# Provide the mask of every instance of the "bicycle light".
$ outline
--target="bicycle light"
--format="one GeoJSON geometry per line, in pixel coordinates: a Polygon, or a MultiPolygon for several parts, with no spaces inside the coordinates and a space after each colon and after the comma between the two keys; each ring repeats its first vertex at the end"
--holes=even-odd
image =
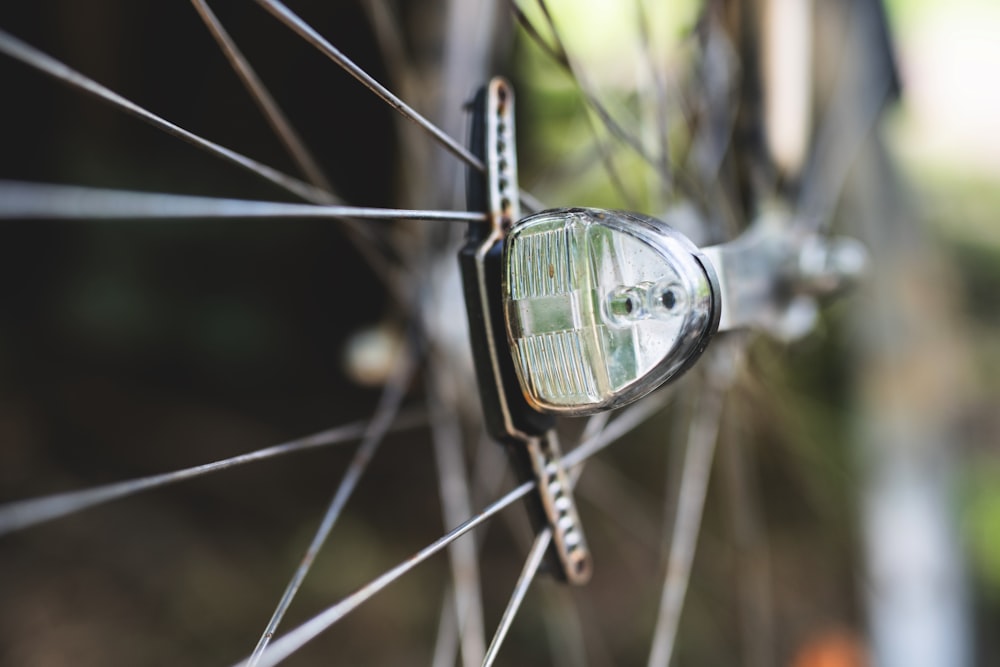
{"type": "Polygon", "coordinates": [[[518,221],[506,239],[503,280],[504,317],[518,378],[527,400],[538,410],[564,414],[588,414],[616,407],[640,398],[688,368],[698,358],[717,329],[720,316],[720,297],[716,275],[708,261],[686,237],[659,220],[628,212],[577,208],[544,211],[518,221]]]}

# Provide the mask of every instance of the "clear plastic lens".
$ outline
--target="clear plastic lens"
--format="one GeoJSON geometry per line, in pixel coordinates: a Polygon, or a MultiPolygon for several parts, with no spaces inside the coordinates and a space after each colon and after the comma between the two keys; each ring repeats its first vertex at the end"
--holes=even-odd
{"type": "Polygon", "coordinates": [[[662,317],[675,317],[683,315],[687,311],[688,303],[683,285],[673,280],[665,280],[656,284],[649,292],[649,309],[662,317]]]}
{"type": "Polygon", "coordinates": [[[619,286],[608,294],[603,317],[609,326],[628,326],[642,319],[678,317],[686,312],[687,304],[682,285],[674,280],[665,280],[655,284],[648,282],[633,286],[619,286]]]}
{"type": "Polygon", "coordinates": [[[608,296],[605,311],[605,319],[610,326],[626,326],[647,316],[646,295],[641,287],[637,286],[630,287],[622,286],[612,291],[608,296]]]}
{"type": "Polygon", "coordinates": [[[584,415],[634,400],[683,370],[699,355],[718,322],[717,294],[712,285],[714,278],[692,243],[662,222],[634,214],[587,209],[567,209],[540,213],[520,221],[509,235],[505,248],[504,301],[508,333],[518,375],[526,395],[538,409],[584,415]]]}

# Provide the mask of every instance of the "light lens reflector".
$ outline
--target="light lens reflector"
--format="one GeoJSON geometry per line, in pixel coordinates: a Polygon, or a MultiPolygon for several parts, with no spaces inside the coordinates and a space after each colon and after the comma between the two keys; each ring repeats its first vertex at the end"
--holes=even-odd
{"type": "Polygon", "coordinates": [[[621,405],[643,396],[688,367],[697,358],[718,326],[719,310],[715,273],[694,245],[666,223],[633,213],[587,209],[560,209],[537,213],[516,223],[505,242],[504,307],[508,336],[521,386],[533,406],[544,411],[571,414],[589,414],[621,405]]]}

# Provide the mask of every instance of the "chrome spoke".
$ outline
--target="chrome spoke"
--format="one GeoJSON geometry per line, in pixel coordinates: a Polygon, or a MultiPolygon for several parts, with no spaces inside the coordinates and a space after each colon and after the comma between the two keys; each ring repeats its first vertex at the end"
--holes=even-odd
{"type": "Polygon", "coordinates": [[[416,364],[411,352],[405,349],[399,353],[399,360],[382,393],[374,415],[366,430],[363,440],[356,451],[299,565],[288,584],[274,612],[248,661],[249,667],[253,667],[263,654],[297,592],[350,497],[399,413],[400,405],[410,383],[416,364]]]}
{"type": "Polygon", "coordinates": [[[585,498],[597,509],[607,515],[617,529],[628,535],[638,543],[656,552],[661,547],[659,535],[662,531],[661,522],[652,516],[649,508],[655,506],[655,502],[641,494],[634,483],[615,467],[596,458],[588,467],[588,476],[577,488],[578,496],[585,498]]]}
{"type": "Polygon", "coordinates": [[[595,655],[589,663],[597,665],[615,663],[604,647],[599,630],[599,624],[584,631],[579,606],[587,603],[582,596],[576,596],[569,587],[545,587],[542,591],[543,618],[553,667],[579,667],[588,665],[588,648],[593,646],[595,655]]]}
{"type": "Polygon", "coordinates": [[[726,175],[722,173],[723,164],[732,147],[739,108],[736,95],[739,63],[732,44],[716,20],[707,20],[704,29],[703,57],[708,61],[700,68],[704,71],[692,85],[692,99],[685,100],[683,95],[678,95],[689,132],[690,145],[674,173],[678,185],[719,221],[700,229],[704,239],[720,236],[732,236],[743,224],[726,189],[726,175]]]}
{"type": "MultiPolygon", "coordinates": [[[[409,558],[381,575],[339,602],[274,642],[257,663],[260,667],[271,667],[278,664],[371,597],[432,556],[446,548],[449,544],[490,519],[504,509],[530,493],[533,488],[532,482],[525,482],[511,491],[476,515],[417,552],[409,558]]],[[[243,666],[248,665],[245,661],[236,665],[243,666]]]]}
{"type": "MultiPolygon", "coordinates": [[[[333,188],[315,159],[278,104],[210,8],[205,0],[192,0],[193,4],[234,69],[278,137],[301,170],[312,184],[331,194],[327,200],[319,203],[330,204],[343,204],[342,199],[334,194],[333,188]]],[[[346,235],[390,290],[397,291],[399,282],[396,269],[380,250],[372,239],[371,230],[354,220],[347,220],[346,235]]]]}
{"type": "MultiPolygon", "coordinates": [[[[528,495],[534,489],[534,482],[528,481],[521,484],[471,518],[461,524],[359,589],[274,642],[256,664],[262,667],[271,667],[281,662],[363,603],[417,566],[444,549],[450,544],[470,531],[488,521],[504,509],[528,495]]],[[[626,409],[599,434],[564,456],[563,461],[568,466],[577,466],[653,416],[663,408],[671,397],[671,392],[661,391],[626,409]]],[[[236,664],[242,667],[248,665],[247,660],[236,664]]]]}
{"type": "MultiPolygon", "coordinates": [[[[318,447],[346,443],[363,436],[368,424],[364,422],[355,422],[276,445],[216,461],[174,471],[95,487],[0,505],[0,535],[8,533],[74,513],[94,506],[141,492],[245,464],[318,447]]],[[[405,413],[397,419],[393,428],[400,430],[426,424],[424,416],[414,413],[405,413]]]]}
{"type": "MultiPolygon", "coordinates": [[[[767,531],[761,505],[761,491],[756,484],[755,473],[757,469],[750,458],[753,454],[752,444],[734,436],[738,429],[729,427],[721,443],[722,448],[719,454],[720,470],[724,477],[723,487],[731,516],[735,570],[734,575],[743,658],[742,664],[748,667],[764,667],[779,663],[776,646],[774,621],[775,609],[772,592],[772,568],[767,531]]],[[[732,424],[741,424],[749,422],[745,412],[728,421],[732,424]]]]}
{"type": "Polygon", "coordinates": [[[483,661],[483,667],[488,667],[493,664],[512,623],[528,590],[536,575],[551,541],[552,534],[550,529],[546,528],[537,535],[517,581],[516,585],[483,661]]]}
{"type": "Polygon", "coordinates": [[[563,456],[563,462],[566,467],[576,467],[584,461],[615,442],[662,410],[673,397],[673,387],[668,386],[661,389],[637,403],[623,410],[619,416],[612,420],[596,435],[592,438],[583,442],[577,447],[563,456]]]}
{"type": "Polygon", "coordinates": [[[416,78],[412,71],[413,63],[405,48],[406,39],[394,8],[385,0],[364,0],[361,4],[372,26],[379,51],[384,59],[389,76],[401,88],[404,98],[413,100],[419,86],[407,85],[416,78]]]}
{"type": "Polygon", "coordinates": [[[507,0],[513,8],[516,17],[529,36],[543,51],[551,56],[566,72],[573,80],[586,104],[597,116],[608,133],[616,139],[629,147],[647,163],[660,177],[666,184],[670,185],[670,175],[662,170],[658,160],[642,144],[639,139],[621,125],[597,96],[567,50],[545,0],[536,0],[555,43],[551,45],[546,42],[527,16],[517,5],[518,0],[507,0]]]}
{"type": "Polygon", "coordinates": [[[194,6],[226,57],[274,131],[302,172],[311,183],[326,192],[332,193],[332,187],[315,160],[275,100],[209,6],[205,0],[191,0],[194,6]]]}
{"type": "MultiPolygon", "coordinates": [[[[460,425],[455,415],[447,410],[432,377],[428,382],[430,424],[444,521],[446,525],[454,525],[473,512],[462,446],[460,425]]],[[[462,663],[470,667],[481,663],[485,650],[483,614],[477,543],[472,533],[448,546],[451,563],[453,605],[461,647],[462,663]]]]}
{"type": "MultiPolygon", "coordinates": [[[[459,142],[439,128],[383,85],[350,59],[289,8],[277,0],[256,0],[261,6],[298,35],[329,58],[349,74],[404,117],[414,123],[452,154],[478,171],[485,172],[485,163],[459,142]]],[[[519,195],[525,207],[531,210],[541,210],[545,206],[531,195],[522,190],[519,195]]]]}
{"type": "Polygon", "coordinates": [[[609,410],[604,412],[598,413],[589,417],[582,433],[579,441],[584,442],[598,436],[606,426],[610,419],[611,413],[609,410]]]}
{"type": "Polygon", "coordinates": [[[294,178],[275,169],[186,130],[136,104],[4,31],[0,30],[0,52],[5,54],[77,89],[97,97],[171,135],[177,137],[227,161],[243,168],[308,201],[316,203],[334,203],[332,196],[319,188],[294,178]]]}
{"type": "MultiPolygon", "coordinates": [[[[482,663],[483,667],[489,667],[494,663],[501,647],[520,608],[525,596],[539,569],[552,539],[552,533],[550,528],[545,528],[536,535],[513,591],[482,663]]],[[[580,477],[583,469],[581,465],[573,469],[569,475],[569,486],[574,488],[580,477]]]]}
{"type": "Polygon", "coordinates": [[[734,375],[736,348],[717,345],[717,353],[708,360],[708,378],[705,383],[688,430],[667,565],[648,663],[649,667],[667,667],[671,659],[678,626],[688,585],[702,520],[702,516],[720,425],[725,396],[734,375]]]}
{"type": "Polygon", "coordinates": [[[458,620],[455,614],[455,594],[451,585],[446,585],[440,611],[438,630],[433,655],[431,663],[432,667],[454,667],[457,649],[460,641],[458,624],[458,620]]]}
{"type": "Polygon", "coordinates": [[[325,55],[406,118],[419,126],[455,156],[480,171],[485,171],[485,164],[460,143],[445,133],[357,65],[301,18],[278,0],[256,0],[272,15],[325,55]]]}
{"type": "Polygon", "coordinates": [[[415,210],[287,203],[142,192],[0,180],[0,219],[21,219],[32,218],[81,220],[106,219],[186,219],[297,218],[395,220],[426,220],[456,222],[480,222],[486,219],[485,213],[474,212],[415,210]]]}
{"type": "MultiPolygon", "coordinates": [[[[500,446],[483,432],[475,448],[477,453],[471,474],[472,486],[479,504],[498,494],[507,472],[509,463],[500,446]]],[[[458,618],[455,616],[454,593],[449,583],[442,603],[441,618],[432,664],[436,667],[454,666],[459,644],[458,618]]],[[[491,526],[487,525],[478,532],[476,543],[477,554],[481,555],[486,535],[491,526]]],[[[526,518],[516,513],[504,515],[509,520],[515,517],[526,518]]],[[[446,363],[439,357],[436,364],[446,363]]],[[[457,525],[457,522],[448,525],[457,525]]]]}
{"type": "Polygon", "coordinates": [[[594,144],[602,162],[609,181],[616,192],[621,195],[627,207],[632,210],[637,210],[641,208],[634,193],[628,188],[615,162],[614,146],[611,145],[611,141],[599,133],[592,115],[588,114],[587,118],[593,134],[594,144]]]}
{"type": "Polygon", "coordinates": [[[662,67],[658,66],[653,42],[649,29],[649,16],[644,0],[635,0],[636,9],[637,29],[642,47],[643,59],[653,84],[653,119],[655,124],[657,135],[659,159],[657,163],[659,172],[665,175],[668,180],[672,178],[671,172],[669,149],[668,100],[666,77],[662,67]]]}
{"type": "Polygon", "coordinates": [[[796,211],[805,224],[816,231],[829,227],[838,200],[844,188],[855,160],[865,147],[866,140],[876,129],[884,106],[896,90],[896,82],[887,56],[875,63],[852,63],[865,49],[851,48],[851,44],[863,39],[866,28],[863,23],[866,19],[865,13],[854,6],[850,12],[847,36],[848,47],[844,48],[833,88],[832,103],[826,111],[816,135],[812,158],[806,168],[802,178],[803,186],[796,203],[796,211]],[[857,74],[860,70],[867,73],[859,84],[857,74]]]}

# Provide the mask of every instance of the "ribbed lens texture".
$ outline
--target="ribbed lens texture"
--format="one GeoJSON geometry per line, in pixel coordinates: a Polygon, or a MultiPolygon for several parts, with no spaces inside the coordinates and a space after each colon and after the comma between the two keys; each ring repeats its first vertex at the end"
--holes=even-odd
{"type": "Polygon", "coordinates": [[[662,248],[649,244],[646,234],[631,234],[620,224],[608,224],[608,215],[589,210],[572,212],[562,211],[539,215],[516,227],[508,238],[505,305],[514,356],[523,387],[533,401],[545,406],[572,407],[606,403],[643,378],[669,355],[682,331],[694,288],[674,267],[662,248]]]}

